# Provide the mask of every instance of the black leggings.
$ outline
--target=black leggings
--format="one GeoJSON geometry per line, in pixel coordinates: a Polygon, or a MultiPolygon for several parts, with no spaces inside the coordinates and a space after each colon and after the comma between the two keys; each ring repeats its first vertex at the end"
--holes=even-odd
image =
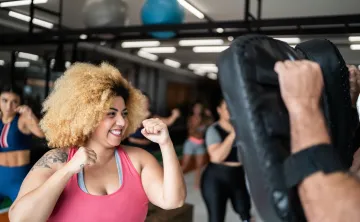
{"type": "Polygon", "coordinates": [[[233,167],[211,163],[209,163],[202,176],[201,181],[201,190],[202,196],[205,202],[208,212],[209,222],[223,222],[225,218],[227,200],[230,199],[233,207],[235,211],[239,214],[242,220],[250,220],[250,213],[251,203],[249,194],[246,187],[245,176],[244,171],[242,166],[238,167],[233,167]]]}

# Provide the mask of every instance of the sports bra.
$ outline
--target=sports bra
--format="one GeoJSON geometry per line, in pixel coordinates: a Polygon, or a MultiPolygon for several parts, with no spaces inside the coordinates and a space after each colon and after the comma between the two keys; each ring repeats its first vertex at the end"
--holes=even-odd
{"type": "Polygon", "coordinates": [[[0,152],[6,152],[13,151],[26,150],[30,149],[31,135],[31,134],[27,135],[22,133],[19,129],[18,127],[18,123],[20,116],[16,115],[12,121],[10,123],[4,124],[0,118],[0,152]]]}

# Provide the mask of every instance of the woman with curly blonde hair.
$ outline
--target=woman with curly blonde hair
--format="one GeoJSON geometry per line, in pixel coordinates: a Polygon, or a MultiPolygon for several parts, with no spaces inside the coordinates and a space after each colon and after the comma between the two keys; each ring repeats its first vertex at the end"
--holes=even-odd
{"type": "Polygon", "coordinates": [[[78,63],[69,68],[61,78],[57,80],[53,91],[44,103],[44,117],[40,123],[50,146],[55,148],[44,155],[34,166],[25,179],[16,200],[10,208],[9,215],[11,221],[62,221],[113,222],[117,221],[130,222],[138,222],[146,220],[148,201],[164,209],[173,209],[183,205],[186,194],[182,171],[166,126],[160,119],[148,119],[143,121],[145,112],[146,101],[141,92],[134,88],[124,79],[116,68],[106,64],[98,66],[87,64],[78,63]],[[163,169],[153,156],[142,149],[120,145],[121,141],[138,128],[142,122],[144,128],[142,132],[146,138],[159,144],[163,157],[163,169]]]}

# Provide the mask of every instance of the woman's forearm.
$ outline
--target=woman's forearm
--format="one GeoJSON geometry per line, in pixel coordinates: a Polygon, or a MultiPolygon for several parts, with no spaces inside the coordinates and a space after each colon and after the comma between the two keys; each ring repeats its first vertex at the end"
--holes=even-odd
{"type": "Polygon", "coordinates": [[[229,134],[225,139],[220,145],[219,147],[218,147],[212,152],[210,154],[211,161],[216,163],[220,163],[224,161],[231,151],[235,138],[235,134],[229,134]]]}
{"type": "Polygon", "coordinates": [[[30,129],[31,133],[40,138],[44,138],[45,137],[43,132],[42,131],[39,125],[39,119],[34,115],[33,114],[30,120],[29,120],[27,124],[28,124],[27,128],[30,129]]]}
{"type": "Polygon", "coordinates": [[[34,190],[26,194],[22,197],[14,202],[10,209],[9,214],[10,221],[15,222],[31,221],[43,222],[47,221],[53,210],[59,198],[65,187],[72,175],[64,167],[57,171],[43,184],[34,190]]]}
{"type": "Polygon", "coordinates": [[[170,208],[176,208],[182,206],[184,202],[186,195],[186,189],[182,170],[173,145],[171,141],[163,145],[159,145],[162,153],[164,173],[163,184],[163,198],[166,204],[170,208]]]}
{"type": "Polygon", "coordinates": [[[177,119],[177,117],[175,116],[170,116],[168,117],[159,117],[159,119],[161,119],[167,126],[171,126],[177,119]]]}

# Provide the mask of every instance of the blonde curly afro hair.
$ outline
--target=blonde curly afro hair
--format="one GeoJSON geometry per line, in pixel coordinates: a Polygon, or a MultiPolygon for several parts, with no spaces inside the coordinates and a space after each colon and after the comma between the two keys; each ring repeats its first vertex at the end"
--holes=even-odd
{"type": "Polygon", "coordinates": [[[128,127],[124,134],[124,139],[137,129],[146,116],[146,98],[140,91],[131,86],[129,82],[123,78],[118,69],[108,64],[103,63],[99,66],[83,63],[76,63],[67,70],[55,83],[53,91],[48,97],[43,104],[44,118],[40,121],[40,125],[45,134],[49,146],[54,148],[78,146],[83,146],[87,141],[112,104],[114,98],[117,96],[115,90],[118,86],[126,89],[129,95],[127,100],[125,101],[128,112],[128,127]]]}

